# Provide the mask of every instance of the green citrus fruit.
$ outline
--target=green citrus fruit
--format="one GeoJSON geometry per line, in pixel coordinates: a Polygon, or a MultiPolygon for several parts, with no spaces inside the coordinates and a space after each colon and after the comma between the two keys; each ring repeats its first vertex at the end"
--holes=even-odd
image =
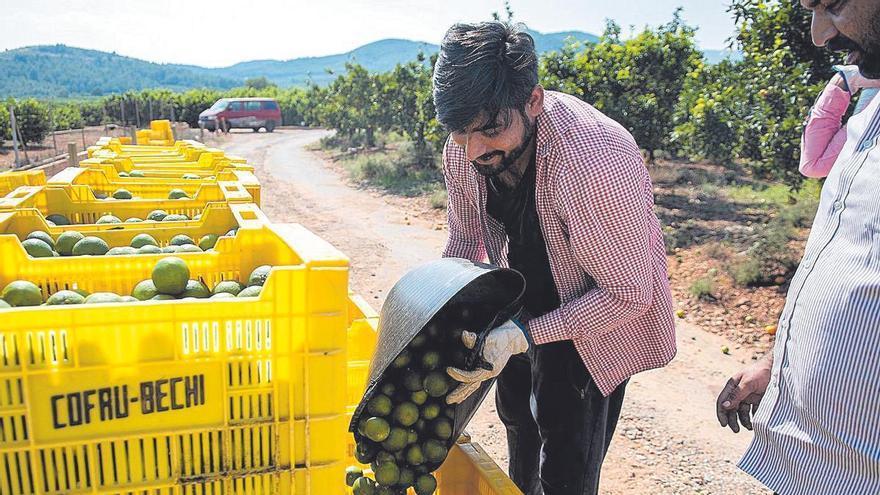
{"type": "Polygon", "coordinates": [[[163,210],[154,210],[148,214],[147,219],[157,221],[161,221],[166,217],[168,216],[168,213],[163,210]]]}
{"type": "Polygon", "coordinates": [[[30,257],[37,258],[54,257],[53,251],[51,246],[42,240],[34,238],[30,238],[21,243],[26,252],[30,257]]]}
{"type": "Polygon", "coordinates": [[[151,299],[159,293],[155,285],[151,279],[147,279],[140,282],[136,285],[132,291],[132,296],[141,301],[145,301],[151,299]]]}
{"type": "Polygon", "coordinates": [[[133,198],[132,193],[125,189],[117,189],[112,195],[113,199],[124,200],[129,200],[133,198]]]}
{"type": "Polygon", "coordinates": [[[396,464],[388,462],[380,465],[374,473],[377,483],[383,486],[392,486],[398,483],[399,479],[399,470],[396,464]]]}
{"type": "Polygon", "coordinates": [[[432,397],[441,397],[448,393],[449,385],[446,377],[447,375],[441,372],[436,371],[428,374],[424,380],[424,390],[432,397]]]}
{"type": "Polygon", "coordinates": [[[120,219],[117,217],[113,215],[105,215],[101,217],[96,221],[96,224],[115,224],[122,223],[120,219]]]}
{"type": "Polygon", "coordinates": [[[439,418],[432,423],[432,426],[434,434],[438,439],[445,440],[449,440],[451,437],[453,432],[452,429],[452,423],[449,419],[445,418],[439,418]]]}
{"type": "Polygon", "coordinates": [[[173,200],[180,199],[187,199],[189,198],[186,192],[180,189],[172,189],[169,193],[168,198],[173,200]]]}
{"type": "Polygon", "coordinates": [[[248,287],[242,290],[236,297],[259,297],[263,288],[259,286],[251,286],[253,287],[248,287]]]}
{"type": "Polygon", "coordinates": [[[108,292],[96,292],[86,297],[83,303],[86,304],[95,304],[116,303],[123,302],[122,297],[114,293],[108,292]]]}
{"type": "Polygon", "coordinates": [[[51,295],[46,302],[47,305],[63,305],[82,304],[85,299],[83,296],[76,292],[69,290],[61,290],[51,295]]]}
{"type": "Polygon", "coordinates": [[[359,467],[355,466],[351,466],[346,469],[346,485],[350,487],[354,485],[355,481],[360,478],[364,476],[363,470],[359,467]]]}
{"type": "Polygon", "coordinates": [[[49,245],[53,249],[55,249],[55,243],[52,237],[47,232],[41,231],[35,231],[30,233],[27,237],[27,239],[38,239],[44,242],[49,245]]]}
{"type": "Polygon", "coordinates": [[[136,250],[140,254],[158,254],[162,253],[162,249],[156,246],[147,244],[136,250]]]}
{"type": "Polygon", "coordinates": [[[397,405],[394,409],[393,413],[395,421],[400,425],[408,427],[414,425],[419,418],[419,408],[414,404],[409,402],[405,402],[397,405]]]}
{"type": "Polygon", "coordinates": [[[415,490],[417,495],[433,495],[437,488],[437,483],[435,478],[430,474],[422,474],[416,479],[415,486],[415,490]]]}
{"type": "Polygon", "coordinates": [[[383,395],[377,395],[370,400],[367,405],[367,409],[370,414],[374,416],[388,416],[392,411],[392,403],[390,397],[383,395]]]}
{"type": "Polygon", "coordinates": [[[149,234],[143,233],[137,235],[130,241],[130,246],[134,248],[140,248],[147,245],[158,246],[160,245],[155,238],[149,234]]]}
{"type": "Polygon", "coordinates": [[[178,296],[181,298],[191,297],[198,298],[208,298],[212,295],[210,291],[201,281],[197,280],[189,280],[186,285],[185,291],[178,296]]]}
{"type": "Polygon", "coordinates": [[[367,438],[376,442],[381,442],[388,438],[390,431],[390,427],[387,421],[384,419],[376,417],[371,417],[366,422],[364,426],[364,433],[367,438]]]}
{"type": "Polygon", "coordinates": [[[70,225],[70,221],[64,215],[56,214],[51,214],[46,217],[46,221],[47,220],[53,223],[58,226],[63,226],[70,225]]]}
{"type": "Polygon", "coordinates": [[[182,259],[175,257],[167,257],[158,261],[152,272],[152,280],[159,293],[171,295],[179,295],[185,291],[190,277],[190,272],[188,267],[182,259]]]}
{"type": "Polygon", "coordinates": [[[105,241],[97,237],[91,236],[86,236],[77,242],[72,249],[73,256],[92,255],[101,256],[106,255],[110,248],[105,241]]]}
{"type": "Polygon", "coordinates": [[[218,236],[214,234],[207,234],[200,239],[198,245],[202,250],[206,251],[210,249],[214,248],[218,239],[218,236]]]}
{"type": "Polygon", "coordinates": [[[270,273],[272,267],[268,265],[263,265],[254,269],[251,273],[248,279],[248,286],[263,286],[270,273]]]}
{"type": "Polygon", "coordinates": [[[225,280],[220,282],[214,287],[213,292],[215,294],[223,293],[227,293],[235,296],[239,294],[243,288],[239,282],[231,280],[225,280]]]}
{"type": "Polygon", "coordinates": [[[72,252],[74,245],[85,237],[82,233],[70,230],[72,231],[66,231],[60,234],[56,243],[56,250],[63,256],[69,256],[73,254],[72,252]]]}

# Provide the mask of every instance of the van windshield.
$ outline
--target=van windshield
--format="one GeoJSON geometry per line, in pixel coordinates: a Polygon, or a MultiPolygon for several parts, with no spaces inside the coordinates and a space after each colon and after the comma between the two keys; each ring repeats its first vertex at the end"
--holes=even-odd
{"type": "Polygon", "coordinates": [[[216,111],[220,111],[224,110],[227,106],[229,102],[226,100],[219,100],[213,104],[210,108],[210,110],[216,111]]]}

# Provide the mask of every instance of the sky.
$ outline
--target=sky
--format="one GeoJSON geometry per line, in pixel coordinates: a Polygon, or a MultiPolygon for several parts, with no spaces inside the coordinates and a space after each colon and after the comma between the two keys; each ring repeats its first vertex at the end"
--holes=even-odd
{"type": "MultiPolygon", "coordinates": [[[[370,42],[385,38],[400,38],[438,43],[449,26],[456,22],[488,20],[493,12],[503,12],[503,0],[267,0],[148,0],[0,0],[0,50],[40,44],[62,44],[111,52],[159,63],[179,63],[218,68],[253,59],[286,59],[343,53],[370,42]]],[[[615,19],[628,33],[630,26],[660,25],[669,21],[676,7],[683,6],[685,21],[698,28],[697,41],[703,49],[723,49],[734,32],[733,20],[727,10],[730,0],[510,0],[515,19],[540,32],[577,30],[601,34],[607,18],[615,19]]]]}

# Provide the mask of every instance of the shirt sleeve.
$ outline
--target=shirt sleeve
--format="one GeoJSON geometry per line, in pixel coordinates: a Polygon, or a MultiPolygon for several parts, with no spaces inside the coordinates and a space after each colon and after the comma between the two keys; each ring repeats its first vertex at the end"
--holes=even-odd
{"type": "Polygon", "coordinates": [[[449,140],[443,152],[443,172],[448,196],[447,207],[448,239],[443,252],[443,257],[451,257],[462,258],[478,262],[485,261],[487,256],[480,227],[479,214],[473,202],[469,201],[464,193],[461,182],[463,178],[454,176],[450,163],[459,152],[452,147],[457,146],[449,140]]]}
{"type": "Polygon", "coordinates": [[[846,142],[846,129],[842,125],[842,119],[850,103],[851,97],[849,93],[833,84],[828,84],[811,110],[803,133],[801,147],[800,172],[807,177],[821,178],[827,176],[846,142]]]}
{"type": "Polygon", "coordinates": [[[653,192],[646,168],[638,150],[626,149],[606,150],[590,156],[584,163],[572,164],[560,178],[557,196],[558,207],[568,228],[572,249],[580,268],[593,277],[597,286],[551,312],[528,322],[530,335],[536,344],[579,338],[589,334],[599,334],[620,326],[644,314],[651,306],[653,293],[652,230],[660,230],[653,212],[653,192]]]}

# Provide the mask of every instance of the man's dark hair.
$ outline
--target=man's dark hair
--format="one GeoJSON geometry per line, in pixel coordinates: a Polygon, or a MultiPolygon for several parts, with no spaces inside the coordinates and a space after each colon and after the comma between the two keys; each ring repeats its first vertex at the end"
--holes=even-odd
{"type": "Polygon", "coordinates": [[[433,75],[433,95],[438,121],[449,131],[462,131],[481,114],[485,113],[490,123],[500,118],[502,127],[508,127],[512,113],[504,110],[513,109],[521,112],[538,82],[537,58],[533,39],[521,26],[496,21],[473,24],[456,24],[448,30],[442,42],[433,75]]]}

